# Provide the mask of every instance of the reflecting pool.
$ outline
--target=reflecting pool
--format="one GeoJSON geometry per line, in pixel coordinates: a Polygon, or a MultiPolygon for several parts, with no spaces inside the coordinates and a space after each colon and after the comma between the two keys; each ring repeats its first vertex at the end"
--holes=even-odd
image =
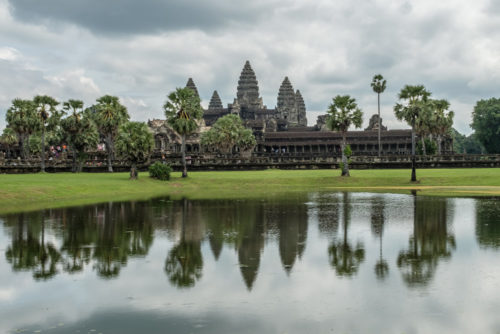
{"type": "Polygon", "coordinates": [[[322,333],[500,333],[500,198],[470,199],[421,197],[412,195],[334,192],[294,194],[284,198],[269,198],[258,200],[171,200],[164,198],[141,202],[106,203],[92,206],[47,210],[0,217],[0,333],[7,333],[322,333]]]}

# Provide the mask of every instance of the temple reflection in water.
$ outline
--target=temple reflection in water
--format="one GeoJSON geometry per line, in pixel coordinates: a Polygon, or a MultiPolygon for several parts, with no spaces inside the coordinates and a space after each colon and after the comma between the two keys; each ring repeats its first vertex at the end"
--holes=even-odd
{"type": "MultiPolygon", "coordinates": [[[[89,269],[104,280],[117,278],[130,259],[146,257],[154,241],[170,243],[162,264],[163,271],[171,285],[178,288],[192,288],[203,278],[204,264],[208,255],[204,249],[210,249],[214,260],[218,261],[224,250],[234,252],[244,285],[250,292],[258,278],[265,247],[276,246],[282,268],[287,276],[293,275],[294,268],[304,254],[311,233],[329,241],[324,253],[333,271],[338,278],[355,276],[365,264],[377,279],[384,280],[391,272],[391,265],[408,287],[422,287],[430,283],[440,262],[449,260],[457,246],[448,218],[454,213],[450,199],[405,196],[413,225],[407,238],[407,247],[387,256],[383,244],[388,216],[396,217],[398,213],[387,207],[386,196],[371,194],[362,207],[367,211],[365,219],[356,218],[354,224],[351,217],[360,210],[353,210],[356,194],[335,193],[296,194],[285,199],[273,198],[262,200],[180,200],[158,199],[142,202],[108,203],[84,207],[48,210],[3,217],[3,224],[10,237],[10,244],[5,247],[5,257],[13,271],[30,271],[35,280],[47,280],[57,275],[79,273],[89,269]],[[360,234],[359,227],[352,231],[353,226],[366,226],[377,242],[370,250],[373,254],[368,265],[365,243],[366,233],[360,234]]],[[[476,237],[481,247],[500,249],[500,238],[498,219],[499,213],[496,201],[477,201],[476,237]]]]}

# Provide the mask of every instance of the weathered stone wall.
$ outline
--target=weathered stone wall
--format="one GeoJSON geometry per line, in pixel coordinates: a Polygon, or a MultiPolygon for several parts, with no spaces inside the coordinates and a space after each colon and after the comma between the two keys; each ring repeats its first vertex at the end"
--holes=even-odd
{"type": "MultiPolygon", "coordinates": [[[[196,155],[188,156],[188,168],[193,171],[212,170],[252,170],[275,169],[338,169],[341,161],[340,156],[302,154],[254,154],[249,159],[235,155],[220,155],[216,156],[196,155]]],[[[500,155],[444,155],[442,156],[417,156],[417,168],[485,168],[500,167],[500,155]]],[[[352,156],[350,168],[355,169],[402,169],[411,168],[411,156],[385,156],[381,157],[371,156],[352,156]]],[[[33,173],[40,172],[39,161],[33,160],[24,162],[19,160],[0,160],[0,173],[33,173]]],[[[46,172],[71,172],[71,160],[59,160],[57,161],[47,161],[46,172]]],[[[106,159],[87,161],[83,167],[83,172],[107,172],[106,159]]],[[[153,157],[150,162],[163,161],[172,165],[175,170],[181,170],[180,155],[173,154],[165,157],[159,156],[153,157]]],[[[114,171],[129,171],[130,165],[125,161],[115,160],[113,164],[114,171]]],[[[149,163],[139,166],[139,170],[146,170],[149,163]]]]}

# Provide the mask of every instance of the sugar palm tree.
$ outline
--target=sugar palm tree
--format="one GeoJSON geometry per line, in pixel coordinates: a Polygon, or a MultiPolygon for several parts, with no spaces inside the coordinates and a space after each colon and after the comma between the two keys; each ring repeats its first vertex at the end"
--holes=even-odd
{"type": "Polygon", "coordinates": [[[443,137],[449,132],[453,125],[454,111],[449,110],[450,104],[445,98],[440,100],[431,100],[434,110],[432,122],[433,126],[433,132],[436,136],[438,144],[438,155],[442,155],[442,141],[443,137]]]}
{"type": "Polygon", "coordinates": [[[39,129],[39,124],[35,110],[35,105],[32,100],[14,99],[12,102],[12,106],[7,111],[6,116],[7,126],[13,130],[17,134],[21,147],[21,158],[26,159],[28,155],[28,141],[30,135],[39,129]]]}
{"type": "Polygon", "coordinates": [[[130,179],[138,179],[137,163],[143,163],[149,159],[154,147],[154,140],[153,135],[145,123],[139,122],[128,122],[121,125],[115,143],[118,154],[131,162],[130,179]]]}
{"type": "Polygon", "coordinates": [[[45,95],[36,95],[33,100],[36,106],[37,115],[40,123],[41,133],[41,172],[45,172],[45,135],[49,121],[50,117],[57,112],[55,107],[59,104],[55,99],[49,96],[45,95]]]}
{"type": "Polygon", "coordinates": [[[187,177],[187,170],[185,148],[186,136],[195,132],[198,128],[203,115],[203,111],[200,104],[200,99],[191,89],[186,87],[187,88],[178,88],[169,94],[167,100],[164,105],[164,109],[167,121],[167,122],[181,137],[181,149],[183,170],[182,177],[187,177]]]}
{"type": "Polygon", "coordinates": [[[346,136],[348,128],[353,125],[357,128],[361,127],[362,123],[362,117],[363,115],[361,110],[357,105],[356,100],[348,95],[341,96],[337,95],[333,100],[328,109],[327,127],[333,131],[340,131],[342,135],[342,143],[341,147],[342,153],[342,176],[349,176],[348,160],[346,154],[346,136]]]}
{"type": "Polygon", "coordinates": [[[120,104],[118,97],[115,96],[105,95],[96,100],[97,102],[95,109],[94,119],[100,133],[105,137],[108,163],[108,172],[113,172],[112,164],[112,160],[114,157],[114,139],[121,124],[127,121],[130,117],[126,108],[126,107],[120,104]]]}
{"type": "Polygon", "coordinates": [[[378,155],[380,158],[381,154],[381,131],[380,110],[380,94],[384,92],[386,88],[386,81],[381,74],[378,74],[374,76],[372,81],[371,86],[374,92],[377,93],[378,101],[378,155]]]}
{"type": "Polygon", "coordinates": [[[189,288],[194,286],[196,282],[200,280],[202,276],[203,266],[203,256],[201,250],[201,240],[191,240],[186,237],[186,221],[188,217],[188,208],[189,204],[186,198],[182,203],[181,226],[181,238],[178,244],[174,245],[169,252],[165,262],[164,270],[171,284],[178,288],[189,288]]]}
{"type": "Polygon", "coordinates": [[[79,100],[71,100],[64,102],[63,107],[66,111],[70,111],[71,115],[61,120],[61,126],[64,138],[73,152],[72,172],[74,173],[81,170],[81,165],[85,155],[85,151],[89,149],[94,149],[98,146],[99,136],[96,126],[90,118],[88,114],[83,114],[83,102],[79,100]],[[77,157],[79,161],[79,165],[77,168],[77,157]]]}
{"type": "Polygon", "coordinates": [[[430,98],[426,101],[421,103],[422,107],[419,115],[416,121],[415,132],[418,137],[420,137],[421,145],[422,149],[422,153],[424,157],[427,155],[427,148],[425,143],[425,139],[429,137],[433,131],[434,124],[433,123],[434,106],[430,98]]]}
{"type": "Polygon", "coordinates": [[[418,118],[420,117],[425,106],[425,102],[426,102],[431,93],[427,91],[423,85],[409,86],[411,85],[405,85],[398,95],[399,100],[403,100],[403,104],[397,103],[394,107],[395,116],[396,116],[398,120],[405,120],[412,128],[412,170],[411,181],[416,182],[416,172],[415,149],[415,132],[418,118]]]}
{"type": "Polygon", "coordinates": [[[365,257],[365,253],[364,244],[358,243],[354,246],[348,241],[348,230],[350,222],[352,205],[351,205],[349,196],[347,192],[343,192],[343,239],[338,240],[334,240],[328,249],[328,252],[330,264],[335,269],[338,276],[343,277],[351,277],[356,274],[365,257]]]}

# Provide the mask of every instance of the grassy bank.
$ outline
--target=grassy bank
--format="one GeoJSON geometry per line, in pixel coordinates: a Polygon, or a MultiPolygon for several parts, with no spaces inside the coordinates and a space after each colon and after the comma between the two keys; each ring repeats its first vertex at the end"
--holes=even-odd
{"type": "Polygon", "coordinates": [[[182,179],[179,173],[174,173],[171,181],[165,182],[150,179],[147,173],[141,173],[138,181],[128,181],[128,173],[70,174],[72,173],[43,174],[0,175],[0,213],[96,203],[105,201],[136,200],[160,196],[199,198],[234,198],[271,196],[304,191],[332,191],[339,190],[389,192],[409,192],[413,189],[417,190],[418,194],[456,196],[500,196],[500,169],[428,169],[417,171],[418,183],[409,182],[410,170],[352,170],[350,179],[339,177],[339,170],[300,170],[286,171],[280,170],[217,172],[191,172],[188,179],[182,179]]]}

